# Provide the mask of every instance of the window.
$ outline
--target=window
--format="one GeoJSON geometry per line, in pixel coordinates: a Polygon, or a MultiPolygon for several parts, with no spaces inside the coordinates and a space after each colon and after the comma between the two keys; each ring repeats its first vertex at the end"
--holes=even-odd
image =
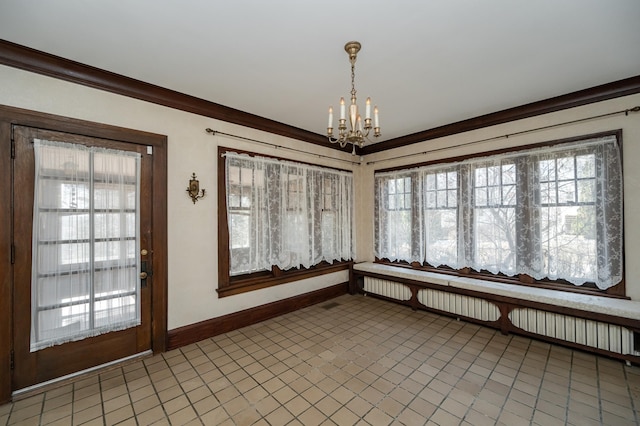
{"type": "Polygon", "coordinates": [[[376,173],[376,258],[394,261],[417,262],[429,267],[444,267],[452,269],[470,268],[474,271],[512,277],[522,274],[539,281],[566,282],[606,289],[619,284],[623,279],[622,244],[622,177],[620,152],[617,134],[470,159],[455,163],[430,165],[412,169],[376,173]]]}
{"type": "Polygon", "coordinates": [[[300,274],[312,270],[316,273],[327,266],[334,266],[328,272],[335,270],[337,264],[342,270],[348,266],[342,262],[353,259],[352,244],[353,184],[352,173],[299,163],[252,155],[227,152],[222,148],[220,165],[224,174],[219,202],[226,207],[220,218],[220,228],[226,230],[221,235],[219,247],[221,256],[219,290],[220,295],[234,294],[241,288],[248,290],[300,278],[300,274]]]}
{"type": "Polygon", "coordinates": [[[457,254],[457,243],[458,233],[457,229],[458,183],[458,171],[454,169],[445,169],[428,173],[424,177],[425,185],[424,189],[425,203],[424,207],[427,213],[428,220],[425,224],[425,250],[427,262],[433,265],[448,265],[455,261],[457,254]]]}
{"type": "Polygon", "coordinates": [[[495,272],[500,272],[510,275],[516,274],[516,249],[515,245],[516,225],[516,167],[514,162],[508,159],[482,164],[472,166],[473,174],[473,208],[471,212],[474,219],[473,258],[473,266],[495,272]]]}
{"type": "Polygon", "coordinates": [[[389,257],[396,259],[409,259],[414,260],[411,236],[411,231],[413,223],[412,216],[412,175],[404,173],[390,178],[384,182],[385,187],[384,191],[383,206],[376,209],[382,213],[376,222],[376,229],[380,232],[384,232],[384,238],[379,239],[377,242],[385,246],[379,250],[386,252],[389,257]]]}
{"type": "Polygon", "coordinates": [[[140,302],[140,265],[138,260],[139,230],[140,154],[74,144],[36,139],[34,143],[35,163],[35,178],[33,236],[31,352],[50,346],[135,326],[141,323],[140,302]]]}

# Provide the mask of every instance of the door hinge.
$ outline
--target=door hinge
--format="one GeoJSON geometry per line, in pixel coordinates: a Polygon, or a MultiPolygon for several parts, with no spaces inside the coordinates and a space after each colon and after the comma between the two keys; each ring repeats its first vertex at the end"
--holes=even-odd
{"type": "Polygon", "coordinates": [[[11,350],[10,353],[10,369],[13,370],[14,370],[15,364],[15,359],[14,350],[11,350]]]}
{"type": "Polygon", "coordinates": [[[12,242],[11,247],[10,254],[11,260],[10,258],[11,264],[15,264],[15,246],[12,242]]]}

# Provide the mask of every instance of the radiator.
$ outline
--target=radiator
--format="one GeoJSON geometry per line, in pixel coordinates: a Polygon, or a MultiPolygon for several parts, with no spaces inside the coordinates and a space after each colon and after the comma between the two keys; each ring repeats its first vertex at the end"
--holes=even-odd
{"type": "Polygon", "coordinates": [[[580,344],[625,355],[639,355],[633,351],[633,332],[624,327],[607,323],[579,318],[568,315],[558,314],[530,308],[515,308],[509,314],[509,319],[514,326],[526,331],[566,341],[580,344]]]}
{"type": "MultiPolygon", "coordinates": [[[[604,350],[623,355],[629,355],[640,356],[640,352],[634,349],[634,332],[625,327],[587,319],[530,308],[514,308],[508,315],[509,319],[514,326],[528,332],[561,340],[604,350]]],[[[427,307],[461,316],[489,322],[496,321],[500,318],[500,311],[497,305],[480,298],[428,288],[417,291],[417,298],[420,303],[427,307]]],[[[368,277],[364,277],[364,292],[375,294],[402,301],[407,301],[411,299],[411,289],[407,286],[390,280],[368,277]]]]}
{"type": "Polygon", "coordinates": [[[411,299],[411,292],[410,288],[402,284],[387,280],[369,277],[364,277],[364,292],[376,294],[403,301],[407,301],[411,299]]]}
{"type": "Polygon", "coordinates": [[[472,318],[485,321],[496,321],[500,316],[499,308],[495,304],[491,303],[484,299],[432,289],[421,289],[418,293],[418,301],[428,307],[466,317],[472,318]]]}
{"type": "MultiPolygon", "coordinates": [[[[432,289],[422,289],[418,291],[418,301],[427,307],[462,316],[487,321],[496,321],[500,316],[500,312],[497,306],[483,299],[432,289]]],[[[364,277],[364,292],[380,295],[402,301],[407,301],[411,299],[411,291],[409,287],[389,280],[369,277],[364,277]]]]}

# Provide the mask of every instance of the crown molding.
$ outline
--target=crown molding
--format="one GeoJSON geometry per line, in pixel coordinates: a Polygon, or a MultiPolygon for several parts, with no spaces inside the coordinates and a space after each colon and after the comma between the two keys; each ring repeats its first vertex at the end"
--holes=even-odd
{"type": "Polygon", "coordinates": [[[335,145],[328,144],[325,136],[235,109],[199,98],[94,67],[3,40],[0,40],[0,64],[68,81],[74,83],[161,105],[231,123],[335,149],[335,145]]]}
{"type": "MultiPolygon", "coordinates": [[[[346,152],[350,151],[349,147],[341,148],[337,145],[329,144],[325,136],[292,126],[158,86],[97,68],[3,40],[0,40],[0,64],[9,66],[145,101],[294,139],[346,152]]],[[[491,126],[628,95],[640,93],[640,75],[610,83],[468,119],[369,145],[357,150],[358,155],[365,155],[491,126]]]]}
{"type": "Polygon", "coordinates": [[[358,154],[365,155],[439,138],[496,125],[549,113],[633,94],[640,93],[640,75],[551,98],[457,122],[366,146],[358,154]]]}

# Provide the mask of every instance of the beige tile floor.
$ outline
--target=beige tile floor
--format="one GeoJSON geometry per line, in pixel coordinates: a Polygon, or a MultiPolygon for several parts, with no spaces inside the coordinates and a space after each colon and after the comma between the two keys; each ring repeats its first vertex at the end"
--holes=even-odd
{"type": "Polygon", "coordinates": [[[169,425],[355,425],[494,425],[640,425],[640,367],[629,367],[620,361],[512,335],[505,336],[492,329],[370,298],[346,295],[336,299],[101,373],[0,407],[0,424],[17,425],[169,425]]]}

